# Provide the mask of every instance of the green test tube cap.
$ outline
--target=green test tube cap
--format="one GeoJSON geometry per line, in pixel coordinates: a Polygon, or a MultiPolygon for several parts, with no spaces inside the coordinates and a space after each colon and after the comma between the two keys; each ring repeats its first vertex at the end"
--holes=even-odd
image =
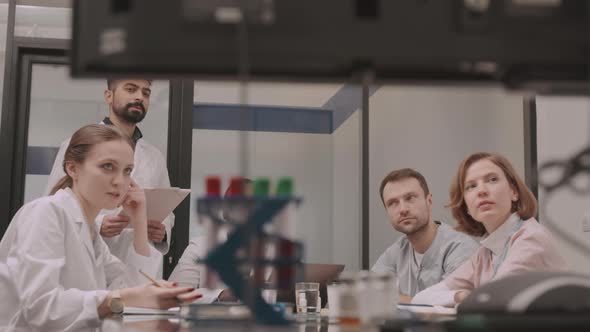
{"type": "Polygon", "coordinates": [[[280,177],[278,181],[276,191],[276,196],[292,196],[293,194],[293,181],[292,177],[280,177]]]}
{"type": "Polygon", "coordinates": [[[270,180],[266,177],[259,177],[254,181],[253,190],[253,196],[262,197],[267,197],[269,196],[270,186],[270,180]]]}

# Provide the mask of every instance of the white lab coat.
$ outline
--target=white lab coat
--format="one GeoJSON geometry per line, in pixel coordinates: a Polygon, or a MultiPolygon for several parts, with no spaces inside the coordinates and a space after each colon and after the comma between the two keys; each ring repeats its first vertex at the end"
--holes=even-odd
{"type": "MultiPolygon", "coordinates": [[[[142,188],[159,187],[170,187],[168,172],[166,166],[166,162],[160,151],[154,146],[146,142],[143,138],[138,140],[135,148],[134,159],[134,168],[131,174],[132,179],[142,188]]],[[[104,239],[113,254],[127,264],[126,257],[132,248],[133,236],[133,228],[128,228],[123,230],[120,235],[104,239]]],[[[56,157],[48,182],[46,190],[46,195],[48,195],[57,182],[65,175],[63,168],[63,161],[65,152],[71,139],[67,138],[61,145],[56,157]]],[[[171,230],[174,224],[174,215],[172,212],[163,222],[166,229],[166,240],[156,244],[151,244],[164,255],[168,252],[171,238],[171,230]]],[[[100,229],[104,216],[118,213],[118,210],[102,210],[97,217],[95,221],[98,229],[100,229]]]]}
{"type": "Polygon", "coordinates": [[[0,331],[4,331],[4,329],[14,314],[14,309],[19,300],[16,291],[8,266],[4,263],[0,261],[0,293],[2,297],[2,301],[0,301],[0,331]]]}
{"type": "Polygon", "coordinates": [[[96,308],[104,301],[109,289],[118,289],[147,282],[137,270],[141,268],[154,275],[157,271],[161,255],[158,251],[150,247],[150,257],[141,256],[133,250],[128,253],[126,265],[110,253],[108,248],[100,236],[92,240],[90,229],[75,194],[68,188],[58,191],[55,195],[43,197],[24,205],[17,213],[11,222],[0,244],[0,264],[7,265],[6,278],[0,278],[0,294],[4,295],[19,294],[7,300],[11,303],[10,314],[1,315],[11,317],[10,323],[0,320],[0,326],[29,331],[72,331],[95,326],[100,323],[96,308]]]}
{"type": "Polygon", "coordinates": [[[197,264],[197,260],[204,257],[207,253],[206,246],[207,238],[204,236],[198,236],[191,238],[189,243],[171,274],[168,281],[178,282],[180,286],[193,287],[198,289],[202,297],[195,301],[195,303],[201,303],[205,304],[215,302],[224,288],[212,289],[202,288],[202,280],[205,273],[205,268],[204,264],[197,264]]]}

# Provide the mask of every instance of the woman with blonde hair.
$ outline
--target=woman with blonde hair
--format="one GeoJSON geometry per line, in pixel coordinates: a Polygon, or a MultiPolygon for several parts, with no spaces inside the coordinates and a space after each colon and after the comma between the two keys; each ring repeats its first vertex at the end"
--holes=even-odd
{"type": "Polygon", "coordinates": [[[26,204],[15,215],[0,243],[0,264],[5,266],[0,283],[0,293],[9,297],[2,300],[11,304],[10,312],[2,312],[0,326],[8,326],[12,329],[32,331],[73,331],[99,325],[101,319],[109,315],[122,313],[125,306],[133,306],[164,309],[176,306],[181,302],[190,302],[201,296],[189,287],[180,288],[162,280],[163,288],[148,283],[139,272],[140,267],[146,268],[153,275],[159,266],[149,262],[162,255],[148,244],[145,192],[130,179],[134,158],[134,143],[116,127],[105,125],[88,125],[75,132],[65,153],[63,165],[66,174],[55,187],[51,196],[43,197],[26,204]],[[98,235],[94,220],[101,209],[113,209],[121,205],[134,229],[133,250],[129,251],[128,267],[111,254],[102,237],[98,235]],[[126,288],[137,284],[146,284],[138,287],[126,288]]]}
{"type": "Polygon", "coordinates": [[[474,289],[488,282],[512,275],[529,271],[550,270],[561,270],[564,266],[564,260],[558,253],[551,235],[535,218],[537,207],[536,199],[507,159],[501,155],[481,152],[472,154],[463,160],[451,185],[449,206],[457,222],[457,229],[470,235],[482,238],[480,247],[472,257],[441,282],[417,294],[411,302],[452,306],[459,303],[474,289]]]}

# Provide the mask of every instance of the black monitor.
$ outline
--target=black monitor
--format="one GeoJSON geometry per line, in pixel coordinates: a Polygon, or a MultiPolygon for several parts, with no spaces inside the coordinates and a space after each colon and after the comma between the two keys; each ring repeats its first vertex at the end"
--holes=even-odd
{"type": "Polygon", "coordinates": [[[76,0],[74,4],[71,74],[78,77],[146,75],[152,77],[189,77],[194,78],[217,77],[235,78],[245,60],[252,79],[346,80],[359,71],[372,68],[377,80],[482,81],[499,81],[512,88],[531,86],[550,89],[577,87],[588,78],[589,43],[588,4],[587,0],[400,0],[165,0],[76,0]]]}

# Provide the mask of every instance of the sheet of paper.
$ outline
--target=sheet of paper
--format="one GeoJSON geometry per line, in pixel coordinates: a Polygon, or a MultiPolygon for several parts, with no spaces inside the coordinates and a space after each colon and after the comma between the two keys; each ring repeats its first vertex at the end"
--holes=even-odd
{"type": "Polygon", "coordinates": [[[456,308],[451,308],[439,306],[421,305],[407,305],[398,305],[398,310],[404,310],[409,311],[415,313],[425,314],[448,315],[456,315],[456,308]]]}
{"type": "Polygon", "coordinates": [[[167,310],[156,309],[136,307],[125,307],[124,311],[124,315],[177,315],[179,312],[180,308],[178,307],[174,307],[167,310]]]}
{"type": "Polygon", "coordinates": [[[146,198],[147,216],[148,220],[162,221],[191,193],[190,189],[183,189],[175,187],[171,187],[167,188],[144,188],[146,198]]]}

